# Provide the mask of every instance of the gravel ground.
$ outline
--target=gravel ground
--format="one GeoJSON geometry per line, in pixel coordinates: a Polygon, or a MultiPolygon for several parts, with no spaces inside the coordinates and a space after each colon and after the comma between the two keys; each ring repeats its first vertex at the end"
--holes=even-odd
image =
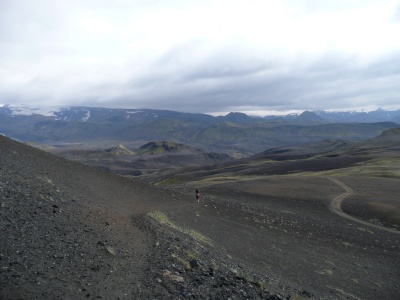
{"type": "MultiPolygon", "coordinates": [[[[359,218],[361,222],[348,219],[333,213],[330,206],[334,199],[346,192],[341,186],[324,176],[269,176],[243,180],[211,181],[199,181],[174,186],[175,191],[189,192],[199,187],[202,196],[199,207],[194,211],[189,211],[185,214],[171,212],[171,217],[183,226],[195,228],[213,239],[216,247],[239,262],[267,276],[266,287],[271,291],[294,297],[306,294],[319,299],[397,299],[400,292],[400,232],[393,227],[388,231],[375,225],[369,216],[377,214],[370,209],[365,217],[359,217],[358,210],[351,208],[370,207],[369,203],[379,203],[382,209],[398,207],[398,180],[392,179],[357,178],[341,176],[337,179],[353,189],[353,193],[346,198],[344,208],[349,215],[359,218]]],[[[382,213],[381,218],[389,223],[391,215],[382,213]]]]}
{"type": "MultiPolygon", "coordinates": [[[[1,233],[0,256],[0,299],[242,299],[285,299],[279,293],[269,293],[265,287],[269,279],[220,252],[213,246],[182,232],[181,228],[172,228],[149,217],[149,212],[160,212],[161,217],[168,215],[168,211],[188,211],[192,205],[185,196],[71,162],[0,136],[0,229],[1,233]]],[[[311,297],[305,290],[299,295],[311,297]]],[[[292,298],[287,294],[286,299],[292,298]]]]}
{"type": "MultiPolygon", "coordinates": [[[[72,162],[0,136],[0,299],[299,299],[397,299],[400,291],[400,235],[357,223],[332,213],[328,208],[333,199],[345,191],[326,177],[282,176],[269,176],[254,180],[215,183],[195,182],[167,189],[153,186],[138,180],[132,180],[72,162]],[[200,204],[195,203],[194,190],[200,186],[201,196],[200,204]]],[[[339,180],[353,189],[354,194],[344,202],[343,210],[368,222],[379,211],[379,219],[373,221],[393,226],[398,224],[398,216],[387,212],[389,208],[398,206],[398,185],[396,180],[381,179],[373,181],[342,176],[339,180]]]]}

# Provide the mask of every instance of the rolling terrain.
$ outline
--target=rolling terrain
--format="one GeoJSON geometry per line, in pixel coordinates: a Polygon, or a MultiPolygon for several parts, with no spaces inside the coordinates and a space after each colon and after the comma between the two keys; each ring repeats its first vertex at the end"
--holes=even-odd
{"type": "Polygon", "coordinates": [[[306,143],[315,142],[325,139],[343,139],[349,141],[361,141],[377,136],[386,130],[400,126],[396,121],[400,111],[367,113],[339,114],[306,111],[299,115],[293,115],[280,117],[260,118],[250,117],[242,113],[231,113],[225,116],[214,117],[206,114],[183,113],[163,110],[137,109],[113,109],[84,107],[28,109],[3,106],[0,110],[0,133],[25,142],[33,142],[55,146],[71,146],[81,144],[92,149],[105,149],[121,144],[129,148],[136,148],[149,142],[162,140],[185,144],[205,152],[225,153],[236,158],[247,157],[273,147],[282,146],[294,146],[306,143]]]}
{"type": "MultiPolygon", "coordinates": [[[[185,167],[143,177],[143,180],[131,180],[55,156],[0,136],[1,180],[1,228],[5,242],[0,247],[1,261],[1,297],[9,299],[28,298],[89,298],[164,299],[189,298],[220,299],[382,299],[395,299],[399,294],[400,264],[400,209],[398,181],[400,177],[400,129],[391,129],[375,138],[357,143],[344,140],[319,141],[292,147],[275,147],[248,158],[216,164],[185,167]],[[194,193],[195,188],[200,188],[200,203],[196,203],[194,193]]],[[[121,147],[107,150],[109,154],[133,155],[121,147]]],[[[153,144],[143,149],[154,151],[153,144]]]]}
{"type": "Polygon", "coordinates": [[[225,154],[212,152],[206,153],[183,144],[161,141],[156,142],[150,142],[133,151],[121,144],[111,148],[96,150],[83,148],[81,145],[74,146],[54,147],[49,147],[38,144],[31,145],[59,156],[91,166],[99,168],[116,174],[128,176],[146,176],[155,173],[167,172],[185,166],[201,166],[233,160],[234,159],[225,154]]]}
{"type": "MultiPolygon", "coordinates": [[[[328,299],[395,299],[399,293],[400,265],[400,206],[398,181],[400,177],[400,130],[393,129],[376,138],[360,143],[351,143],[340,141],[325,141],[301,146],[271,149],[253,157],[220,165],[180,170],[167,176],[153,176],[152,181],[176,191],[189,192],[197,188],[201,190],[202,200],[198,210],[186,218],[179,217],[185,226],[194,226],[210,236],[216,236],[219,246],[234,254],[237,258],[261,272],[272,272],[281,280],[292,286],[301,286],[313,294],[328,299]]],[[[268,286],[273,289],[271,281],[268,286]]]]}

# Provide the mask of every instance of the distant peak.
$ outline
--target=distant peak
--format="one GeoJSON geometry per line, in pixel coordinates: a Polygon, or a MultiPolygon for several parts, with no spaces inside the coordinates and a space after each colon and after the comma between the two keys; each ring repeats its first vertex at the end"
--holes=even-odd
{"type": "Polygon", "coordinates": [[[314,123],[325,122],[323,121],[325,120],[315,113],[310,111],[305,111],[299,115],[295,120],[297,122],[302,122],[307,123],[311,122],[314,123]]]}
{"type": "Polygon", "coordinates": [[[126,155],[130,156],[135,155],[135,153],[124,146],[125,145],[120,144],[115,147],[106,150],[106,151],[118,156],[122,155],[126,155]]]}
{"type": "Polygon", "coordinates": [[[305,111],[298,116],[319,116],[314,112],[312,112],[307,110],[305,111]]]}
{"type": "Polygon", "coordinates": [[[245,113],[237,112],[231,112],[225,116],[228,116],[226,117],[231,116],[237,116],[248,117],[245,113]]]}
{"type": "Polygon", "coordinates": [[[245,123],[253,121],[253,119],[244,113],[236,112],[232,112],[225,116],[225,118],[226,120],[232,122],[237,122],[241,123],[245,122],[245,123]]]}

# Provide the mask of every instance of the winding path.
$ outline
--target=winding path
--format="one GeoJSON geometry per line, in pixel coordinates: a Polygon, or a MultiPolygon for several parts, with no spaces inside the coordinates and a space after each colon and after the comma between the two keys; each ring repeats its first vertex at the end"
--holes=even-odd
{"type": "Polygon", "coordinates": [[[330,210],[334,213],[340,216],[359,223],[364,225],[383,230],[394,233],[400,234],[400,231],[390,228],[374,224],[361,220],[350,215],[346,213],[342,210],[342,203],[345,199],[353,194],[353,190],[349,187],[340,181],[336,179],[329,177],[327,178],[329,179],[341,187],[345,190],[345,192],[339,195],[332,200],[330,204],[330,210]]]}

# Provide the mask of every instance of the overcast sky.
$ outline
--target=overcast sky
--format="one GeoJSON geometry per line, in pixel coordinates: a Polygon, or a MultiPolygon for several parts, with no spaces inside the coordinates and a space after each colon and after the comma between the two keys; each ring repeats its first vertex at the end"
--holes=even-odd
{"type": "Polygon", "coordinates": [[[64,106],[69,105],[129,108],[149,108],[218,114],[234,111],[263,115],[279,111],[285,112],[301,110],[344,110],[400,107],[400,2],[388,0],[259,0],[200,0],[17,0],[0,0],[0,104],[14,104],[64,106]]]}

